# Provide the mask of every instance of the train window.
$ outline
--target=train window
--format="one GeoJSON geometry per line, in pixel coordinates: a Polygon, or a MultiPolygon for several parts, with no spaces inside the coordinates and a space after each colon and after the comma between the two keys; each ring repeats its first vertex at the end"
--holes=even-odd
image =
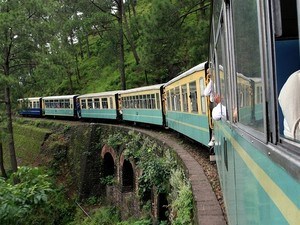
{"type": "Polygon", "coordinates": [[[88,109],[92,109],[93,107],[93,103],[92,99],[87,99],[87,101],[88,109]]]}
{"type": "Polygon", "coordinates": [[[160,106],[159,95],[157,92],[155,95],[156,108],[155,106],[156,109],[160,109],[160,106]]]}
{"type": "Polygon", "coordinates": [[[175,111],[181,111],[181,107],[180,96],[180,91],[179,87],[175,87],[175,93],[174,97],[175,105],[175,111]]]}
{"type": "Polygon", "coordinates": [[[167,94],[167,109],[170,110],[171,110],[171,102],[170,104],[171,100],[170,102],[171,96],[170,97],[170,92],[168,89],[167,94]]]}
{"type": "Polygon", "coordinates": [[[54,108],[60,108],[59,100],[54,100],[54,108]]]}
{"type": "Polygon", "coordinates": [[[99,98],[95,98],[94,101],[94,105],[95,109],[100,109],[100,102],[99,98]]]}
{"type": "Polygon", "coordinates": [[[237,97],[238,103],[238,119],[240,123],[262,132],[264,131],[264,127],[263,104],[255,102],[255,96],[259,95],[259,93],[255,93],[258,89],[255,87],[260,87],[262,83],[261,75],[259,31],[257,14],[257,1],[249,0],[242,1],[234,0],[232,2],[233,9],[234,39],[236,70],[237,91],[238,91],[237,97]]]}
{"type": "Polygon", "coordinates": [[[82,109],[86,109],[86,99],[81,99],[81,107],[82,109]]]}
{"type": "Polygon", "coordinates": [[[188,111],[188,107],[187,92],[187,86],[186,84],[181,86],[182,100],[183,111],[186,112],[188,111]]]}
{"type": "Polygon", "coordinates": [[[109,97],[109,108],[112,109],[114,108],[114,102],[113,97],[109,97]]]}
{"type": "Polygon", "coordinates": [[[70,100],[68,99],[66,100],[65,101],[65,108],[70,108],[70,100]]]}
{"type": "Polygon", "coordinates": [[[155,94],[151,94],[151,108],[153,109],[157,108],[155,106],[155,94]]]}
{"type": "Polygon", "coordinates": [[[106,98],[101,98],[101,101],[102,109],[107,109],[108,107],[108,99],[106,98]]]}
{"type": "Polygon", "coordinates": [[[170,90],[171,104],[171,111],[175,111],[175,94],[174,89],[172,89],[170,90]]]}
{"type": "Polygon", "coordinates": [[[195,81],[190,83],[189,82],[189,86],[190,94],[189,96],[190,100],[191,112],[193,113],[197,113],[198,111],[197,96],[196,83],[195,81]]]}
{"type": "Polygon", "coordinates": [[[218,65],[216,69],[218,71],[219,77],[220,94],[221,98],[221,103],[224,107],[225,105],[226,112],[221,112],[226,115],[226,119],[227,121],[230,113],[230,117],[233,114],[231,110],[228,110],[229,106],[229,97],[228,88],[230,83],[228,73],[227,75],[226,65],[224,62],[224,58],[225,58],[223,54],[225,53],[224,48],[225,50],[224,43],[225,42],[223,38],[225,37],[224,26],[221,26],[220,34],[219,39],[218,38],[216,49],[217,47],[217,59],[218,65]]]}
{"type": "Polygon", "coordinates": [[[200,78],[199,82],[200,84],[200,90],[201,96],[200,94],[201,100],[201,106],[202,114],[205,114],[206,112],[206,98],[204,94],[205,85],[204,80],[204,78],[200,78]]]}

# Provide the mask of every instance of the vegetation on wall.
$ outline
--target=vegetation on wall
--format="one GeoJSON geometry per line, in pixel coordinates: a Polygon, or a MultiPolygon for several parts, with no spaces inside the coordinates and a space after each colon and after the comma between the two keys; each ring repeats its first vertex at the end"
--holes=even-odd
{"type": "Polygon", "coordinates": [[[142,134],[131,131],[127,134],[123,134],[121,140],[119,133],[109,136],[107,140],[108,144],[116,143],[115,140],[118,140],[117,145],[113,145],[114,149],[117,149],[117,147],[126,143],[124,147],[124,154],[127,159],[134,159],[138,167],[142,173],[138,179],[139,193],[140,199],[142,199],[146,193],[152,190],[156,190],[157,194],[163,193],[168,194],[168,203],[169,219],[172,224],[185,225],[192,224],[193,218],[193,197],[190,184],[185,176],[184,172],[178,165],[174,156],[172,156],[171,150],[159,145],[148,138],[143,137],[142,134]]]}

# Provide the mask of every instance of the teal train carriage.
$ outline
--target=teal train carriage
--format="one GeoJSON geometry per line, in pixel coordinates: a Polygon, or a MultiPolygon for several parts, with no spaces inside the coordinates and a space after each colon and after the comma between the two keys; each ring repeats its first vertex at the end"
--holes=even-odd
{"type": "Polygon", "coordinates": [[[119,93],[122,91],[110,91],[112,92],[107,92],[97,93],[87,94],[78,96],[78,100],[80,105],[81,117],[81,118],[85,119],[89,118],[100,119],[120,119],[121,113],[120,115],[119,100],[119,93]]]}
{"type": "Polygon", "coordinates": [[[75,106],[76,104],[76,96],[78,95],[65,95],[63,96],[52,96],[44,97],[42,98],[44,111],[45,112],[44,116],[61,117],[74,117],[74,119],[77,115],[75,106]]]}
{"type": "Polygon", "coordinates": [[[222,96],[224,118],[218,121],[214,121],[215,144],[214,149],[226,207],[229,225],[244,224],[271,225],[300,224],[300,130],[299,126],[300,116],[300,76],[299,35],[300,1],[294,0],[214,0],[212,4],[212,8],[209,62],[216,88],[216,92],[222,96]]]}
{"type": "Polygon", "coordinates": [[[205,145],[209,142],[210,138],[209,131],[209,123],[207,107],[207,97],[204,96],[205,82],[206,84],[205,75],[206,77],[205,68],[205,63],[202,63],[181,74],[168,82],[164,86],[165,106],[166,122],[166,126],[183,134],[205,145]]]}
{"type": "Polygon", "coordinates": [[[19,108],[18,113],[23,116],[35,116],[39,117],[43,115],[42,102],[42,98],[40,97],[29,97],[31,98],[26,98],[18,99],[18,104],[19,108]]]}
{"type": "Polygon", "coordinates": [[[140,123],[145,123],[157,125],[164,125],[164,119],[162,109],[163,109],[161,96],[163,84],[157,84],[155,85],[137,88],[126,90],[121,93],[122,111],[123,121],[130,121],[140,123]]]}

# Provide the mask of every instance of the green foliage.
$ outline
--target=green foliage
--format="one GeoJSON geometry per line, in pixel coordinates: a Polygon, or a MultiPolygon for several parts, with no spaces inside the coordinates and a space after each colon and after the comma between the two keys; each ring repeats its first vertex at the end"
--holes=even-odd
{"type": "Polygon", "coordinates": [[[176,169],[178,170],[172,170],[170,178],[171,192],[169,196],[171,203],[171,207],[170,219],[173,225],[192,225],[193,205],[193,196],[190,184],[187,181],[182,170],[176,169]]]}
{"type": "Polygon", "coordinates": [[[99,225],[97,224],[106,225],[113,225],[117,224],[120,220],[120,215],[118,211],[115,207],[103,207],[98,210],[92,215],[92,219],[86,218],[82,224],[83,225],[99,225]]]}
{"type": "Polygon", "coordinates": [[[112,175],[108,175],[108,176],[101,178],[100,183],[104,185],[112,185],[116,183],[115,177],[112,175]]]}
{"type": "Polygon", "coordinates": [[[1,203],[0,208],[0,218],[1,224],[22,224],[26,225],[41,224],[54,224],[59,222],[62,224],[68,221],[73,211],[66,202],[63,192],[61,190],[55,189],[53,183],[49,177],[38,168],[20,167],[17,173],[12,174],[9,180],[5,181],[0,178],[0,199],[1,203]],[[14,180],[18,179],[20,183],[14,184],[14,180]]]}

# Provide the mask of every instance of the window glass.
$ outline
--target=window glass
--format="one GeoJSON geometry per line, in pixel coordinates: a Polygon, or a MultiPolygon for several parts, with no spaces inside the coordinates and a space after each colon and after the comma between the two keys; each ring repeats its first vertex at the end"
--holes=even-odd
{"type": "Polygon", "coordinates": [[[168,90],[167,93],[167,109],[170,110],[171,110],[171,101],[170,90],[168,90]]]}
{"type": "Polygon", "coordinates": [[[65,101],[65,108],[70,108],[70,101],[71,100],[67,99],[65,101]]]}
{"type": "Polygon", "coordinates": [[[254,88],[262,85],[261,73],[259,37],[259,33],[257,13],[257,1],[249,0],[240,1],[236,0],[233,0],[233,12],[234,34],[235,59],[236,65],[237,86],[238,112],[238,118],[239,122],[263,133],[264,129],[263,104],[255,101],[255,96],[259,95],[261,94],[255,92],[260,89],[254,88]]]}
{"type": "Polygon", "coordinates": [[[108,107],[108,99],[106,98],[101,98],[101,101],[102,109],[107,109],[108,107]]]}
{"type": "Polygon", "coordinates": [[[81,107],[82,109],[86,109],[86,99],[81,99],[81,107]]]}
{"type": "Polygon", "coordinates": [[[175,90],[175,97],[174,95],[175,101],[174,99],[175,103],[175,111],[181,111],[181,107],[180,96],[180,91],[179,87],[176,87],[175,90]]]}
{"type": "Polygon", "coordinates": [[[183,111],[186,112],[188,111],[188,107],[187,92],[187,86],[186,84],[181,86],[182,99],[183,111]]]}
{"type": "Polygon", "coordinates": [[[60,108],[60,105],[59,100],[54,100],[54,108],[60,108]]]}
{"type": "Polygon", "coordinates": [[[175,108],[175,94],[174,89],[172,89],[170,90],[171,100],[171,110],[173,111],[177,110],[175,108]]]}
{"type": "Polygon", "coordinates": [[[91,109],[93,108],[93,103],[92,99],[88,99],[87,102],[88,100],[88,108],[91,109]]]}
{"type": "Polygon", "coordinates": [[[95,98],[94,101],[94,105],[95,109],[100,109],[100,102],[99,98],[95,98]]]}
{"type": "MultiPolygon", "coordinates": [[[[216,69],[217,70],[218,70],[220,86],[219,94],[221,98],[221,103],[224,107],[225,105],[226,112],[222,112],[222,115],[226,115],[226,119],[230,118],[229,117],[229,114],[232,114],[231,110],[228,110],[229,106],[229,97],[228,92],[229,78],[226,72],[226,67],[224,61],[224,55],[223,57],[224,52],[223,49],[225,49],[224,46],[224,42],[223,37],[224,39],[224,34],[223,25],[222,27],[216,48],[217,50],[217,59],[218,65],[216,69]]],[[[221,110],[224,109],[222,106],[221,110]]]]}
{"type": "Polygon", "coordinates": [[[110,97],[109,100],[109,105],[110,107],[108,108],[113,109],[114,108],[114,104],[113,97],[110,97]]]}
{"type": "Polygon", "coordinates": [[[189,94],[190,100],[191,112],[196,113],[198,112],[197,97],[196,83],[195,81],[190,83],[189,82],[190,96],[189,94]]]}
{"type": "Polygon", "coordinates": [[[160,98],[158,93],[156,93],[156,109],[160,109],[160,98]]]}
{"type": "Polygon", "coordinates": [[[206,98],[204,94],[205,85],[204,78],[200,78],[199,82],[200,84],[201,102],[201,106],[202,114],[205,114],[206,112],[206,98]]]}
{"type": "Polygon", "coordinates": [[[54,108],[54,100],[50,100],[50,108],[54,108]]]}

